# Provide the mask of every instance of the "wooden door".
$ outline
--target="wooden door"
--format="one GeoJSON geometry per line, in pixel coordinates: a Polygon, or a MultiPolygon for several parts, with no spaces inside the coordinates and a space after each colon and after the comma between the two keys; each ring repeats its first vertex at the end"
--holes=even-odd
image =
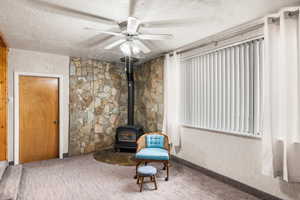
{"type": "Polygon", "coordinates": [[[59,118],[59,94],[58,90],[59,86],[59,82],[57,78],[40,77],[24,76],[20,76],[19,83],[19,95],[20,125],[20,162],[23,163],[27,162],[57,158],[59,154],[59,124],[58,126],[59,118]]]}
{"type": "Polygon", "coordinates": [[[6,47],[0,36],[0,161],[8,159],[7,158],[7,109],[7,49],[6,47]]]}

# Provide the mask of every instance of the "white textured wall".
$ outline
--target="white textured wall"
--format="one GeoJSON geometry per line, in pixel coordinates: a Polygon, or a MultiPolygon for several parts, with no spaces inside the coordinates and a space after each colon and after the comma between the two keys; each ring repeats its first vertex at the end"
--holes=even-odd
{"type": "Polygon", "coordinates": [[[8,62],[8,75],[9,79],[8,92],[9,99],[8,138],[8,160],[10,161],[14,160],[14,142],[13,144],[14,136],[14,131],[13,133],[14,125],[14,118],[13,113],[14,105],[13,107],[14,95],[14,90],[13,92],[14,84],[14,72],[23,72],[51,74],[59,75],[63,75],[63,90],[64,92],[62,101],[63,105],[67,108],[63,114],[64,132],[59,134],[63,134],[63,140],[64,142],[63,147],[64,153],[68,152],[68,143],[69,121],[69,108],[68,110],[69,102],[69,57],[52,54],[43,53],[23,50],[15,49],[9,49],[8,62]]]}
{"type": "Polygon", "coordinates": [[[181,150],[174,154],[181,158],[208,169],[231,178],[238,181],[286,200],[300,200],[300,184],[289,184],[270,177],[265,176],[261,174],[261,140],[257,139],[237,136],[221,133],[212,132],[184,127],[181,134],[182,144],[181,150]]]}

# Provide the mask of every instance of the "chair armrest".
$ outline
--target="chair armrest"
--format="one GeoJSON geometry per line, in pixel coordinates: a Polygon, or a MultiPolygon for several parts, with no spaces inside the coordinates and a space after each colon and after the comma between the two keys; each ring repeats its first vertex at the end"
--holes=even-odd
{"type": "Polygon", "coordinates": [[[145,135],[142,135],[142,137],[141,135],[137,141],[137,148],[136,152],[138,152],[142,149],[146,147],[145,135]]]}

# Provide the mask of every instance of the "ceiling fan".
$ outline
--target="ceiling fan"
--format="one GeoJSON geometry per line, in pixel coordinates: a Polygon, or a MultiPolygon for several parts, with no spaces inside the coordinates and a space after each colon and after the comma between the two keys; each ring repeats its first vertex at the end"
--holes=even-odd
{"type": "Polygon", "coordinates": [[[103,34],[107,34],[113,37],[118,37],[120,39],[104,47],[104,49],[109,50],[120,46],[121,51],[126,55],[130,56],[140,54],[146,54],[151,52],[150,48],[141,41],[146,40],[152,41],[155,40],[165,40],[172,39],[174,35],[168,34],[145,34],[140,32],[139,30],[142,26],[143,28],[168,27],[177,27],[181,25],[185,25],[199,23],[199,18],[187,19],[179,19],[165,20],[142,22],[138,18],[134,17],[134,11],[136,6],[137,0],[128,0],[128,17],[126,21],[119,22],[113,19],[89,13],[71,8],[66,7],[56,4],[50,2],[50,0],[23,0],[32,5],[30,6],[38,7],[38,9],[47,11],[48,12],[62,15],[86,20],[104,24],[115,25],[119,27],[120,31],[118,32],[111,31],[99,30],[95,28],[86,27],[85,29],[92,30],[103,34]]]}
{"type": "Polygon", "coordinates": [[[88,30],[94,30],[98,32],[99,33],[107,34],[119,37],[120,39],[104,47],[107,50],[112,49],[118,46],[120,46],[121,51],[127,56],[136,55],[140,53],[146,54],[151,52],[151,50],[141,41],[144,40],[165,40],[172,39],[174,35],[168,34],[144,34],[139,32],[139,28],[142,26],[146,26],[146,24],[143,24],[141,21],[134,17],[128,17],[127,21],[124,21],[120,23],[118,23],[118,25],[121,31],[120,32],[106,31],[96,29],[92,28],[85,28],[88,30]]]}

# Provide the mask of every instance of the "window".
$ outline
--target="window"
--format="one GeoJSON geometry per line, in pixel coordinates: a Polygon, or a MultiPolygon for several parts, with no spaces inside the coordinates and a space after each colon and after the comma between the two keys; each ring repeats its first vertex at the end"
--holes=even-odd
{"type": "Polygon", "coordinates": [[[251,41],[245,42],[232,46],[219,49],[199,55],[187,58],[181,60],[181,76],[182,86],[181,90],[182,98],[182,123],[187,126],[225,132],[251,136],[259,136],[259,117],[260,103],[259,99],[260,95],[260,77],[263,61],[263,39],[257,39],[251,41]]]}

